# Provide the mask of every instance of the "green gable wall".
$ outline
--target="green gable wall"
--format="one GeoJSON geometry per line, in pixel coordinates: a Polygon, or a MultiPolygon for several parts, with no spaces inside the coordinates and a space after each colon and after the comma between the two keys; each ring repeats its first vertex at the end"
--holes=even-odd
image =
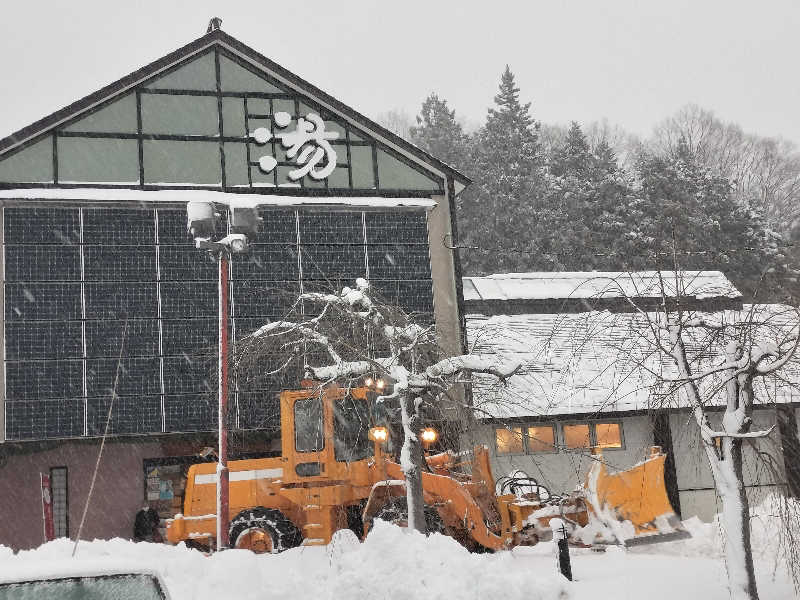
{"type": "Polygon", "coordinates": [[[371,137],[367,131],[352,127],[306,97],[286,87],[216,47],[179,64],[32,141],[0,158],[0,184],[58,184],[200,186],[232,188],[310,188],[322,194],[353,191],[399,193],[442,193],[444,181],[422,167],[407,162],[392,150],[371,137]],[[274,133],[295,131],[298,119],[312,113],[322,117],[326,131],[338,132],[338,138],[329,142],[336,155],[336,167],[328,177],[319,181],[307,175],[296,181],[288,173],[299,167],[278,139],[259,144],[252,136],[259,127],[274,133]],[[275,114],[283,112],[290,114],[291,123],[284,129],[275,124],[275,114]],[[265,172],[258,161],[265,155],[278,161],[274,168],[265,172]]]}

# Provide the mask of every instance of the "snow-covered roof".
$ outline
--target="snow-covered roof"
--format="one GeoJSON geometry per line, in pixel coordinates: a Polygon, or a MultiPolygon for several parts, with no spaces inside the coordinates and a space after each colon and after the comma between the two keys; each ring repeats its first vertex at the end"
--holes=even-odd
{"type": "Polygon", "coordinates": [[[90,188],[19,188],[17,189],[0,189],[0,199],[72,200],[105,202],[109,201],[183,203],[190,201],[207,201],[238,207],[268,207],[335,206],[366,207],[384,208],[391,207],[434,208],[437,202],[429,198],[397,198],[342,196],[317,196],[285,195],[285,190],[281,190],[281,195],[265,194],[243,194],[201,189],[165,190],[112,189],[90,188]]]}
{"type": "MultiPolygon", "coordinates": [[[[668,396],[658,387],[656,374],[674,375],[671,361],[652,352],[652,346],[646,342],[648,332],[644,317],[637,313],[613,313],[606,311],[565,314],[467,315],[467,333],[471,351],[480,354],[502,354],[508,359],[521,361],[522,371],[509,379],[505,386],[488,377],[474,376],[474,403],[476,418],[499,418],[612,412],[683,406],[685,402],[675,394],[668,396]],[[634,368],[638,364],[644,364],[646,368],[634,368]]],[[[785,334],[791,326],[797,327],[795,309],[784,305],[744,305],[743,310],[727,310],[709,314],[709,318],[726,323],[754,320],[760,323],[760,335],[770,339],[785,334]]],[[[800,360],[795,359],[783,374],[785,379],[770,378],[767,390],[762,384],[756,391],[759,402],[800,402],[800,360]]],[[[707,357],[711,364],[718,362],[719,354],[709,353],[707,357]]]]}
{"type": "Polygon", "coordinates": [[[677,287],[681,288],[680,296],[700,299],[714,297],[738,298],[742,295],[721,271],[680,271],[677,281],[674,272],[641,271],[637,272],[538,272],[495,274],[481,277],[463,277],[464,301],[504,301],[511,300],[617,298],[661,298],[663,290],[668,297],[678,296],[677,287]]]}

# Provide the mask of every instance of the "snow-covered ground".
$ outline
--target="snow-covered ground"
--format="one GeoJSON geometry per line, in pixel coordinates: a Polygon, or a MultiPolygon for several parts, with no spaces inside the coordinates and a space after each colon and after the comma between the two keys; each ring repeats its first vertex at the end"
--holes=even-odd
{"type": "MultiPolygon", "coordinates": [[[[42,572],[61,568],[70,563],[91,564],[101,569],[105,561],[127,561],[133,566],[147,566],[162,573],[174,600],[231,599],[243,600],[286,597],[318,600],[345,598],[352,600],[380,598],[403,600],[473,599],[536,600],[670,600],[695,598],[727,600],[725,568],[720,549],[718,525],[691,520],[686,523],[693,535],[692,539],[625,550],[613,546],[603,553],[572,549],[574,582],[569,583],[556,573],[552,543],[489,555],[470,554],[451,539],[437,534],[427,537],[379,521],[363,545],[348,531],[338,533],[329,547],[297,548],[278,555],[254,555],[247,551],[232,550],[208,557],[185,548],[120,540],[81,542],[75,559],[70,558],[73,542],[63,539],[15,555],[0,545],[0,578],[40,565],[42,572]]],[[[791,583],[783,568],[775,569],[775,519],[758,517],[754,522],[753,537],[760,597],[775,600],[795,598],[791,583]]]]}

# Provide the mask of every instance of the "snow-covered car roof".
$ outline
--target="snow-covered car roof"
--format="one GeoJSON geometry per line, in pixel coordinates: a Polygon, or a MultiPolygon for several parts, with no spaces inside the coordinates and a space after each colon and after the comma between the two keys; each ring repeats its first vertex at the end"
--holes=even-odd
{"type": "Polygon", "coordinates": [[[157,581],[165,598],[170,599],[168,590],[160,573],[152,567],[129,560],[104,559],[95,557],[91,560],[81,559],[64,559],[25,561],[10,560],[0,563],[0,585],[19,583],[79,578],[87,578],[125,576],[129,575],[138,576],[144,575],[154,577],[157,581]]]}

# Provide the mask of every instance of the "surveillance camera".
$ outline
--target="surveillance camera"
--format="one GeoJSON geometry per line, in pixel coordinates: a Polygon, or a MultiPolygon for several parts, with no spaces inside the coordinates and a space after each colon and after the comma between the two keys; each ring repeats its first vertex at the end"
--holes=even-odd
{"type": "Polygon", "coordinates": [[[240,233],[233,233],[218,241],[217,243],[227,247],[234,253],[240,253],[246,251],[248,246],[247,241],[247,235],[240,233]]]}

